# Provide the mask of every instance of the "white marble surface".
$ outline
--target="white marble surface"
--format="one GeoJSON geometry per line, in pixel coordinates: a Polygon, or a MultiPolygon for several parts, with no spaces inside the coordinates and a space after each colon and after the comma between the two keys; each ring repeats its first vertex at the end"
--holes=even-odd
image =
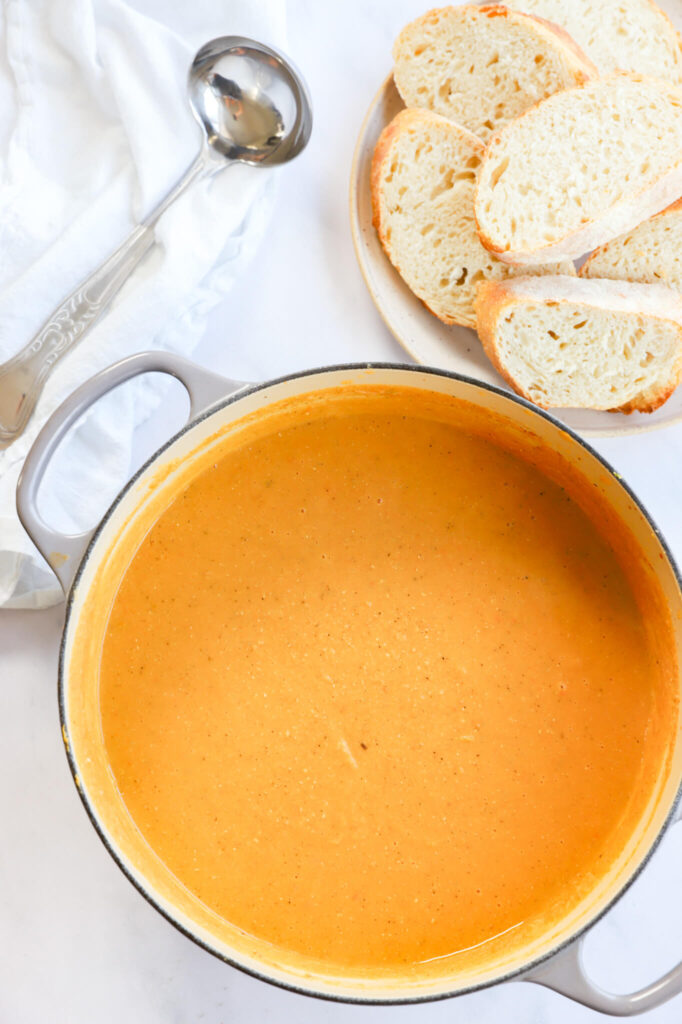
{"type": "MultiPolygon", "coordinates": [[[[373,1008],[324,1003],[281,991],[243,975],[206,954],[166,923],[129,885],[101,845],[81,807],[66,764],[58,728],[55,679],[62,610],[57,608],[41,613],[0,612],[0,822],[0,1024],[238,1024],[249,1021],[409,1024],[526,1022],[530,1024],[585,1024],[600,1017],[550,992],[528,984],[511,984],[451,1001],[411,1007],[373,1008]]],[[[354,261],[345,202],[353,141],[368,100],[388,67],[391,40],[398,26],[425,7],[423,0],[334,0],[294,0],[289,4],[290,50],[308,77],[315,102],[316,128],[308,153],[281,174],[280,198],[268,242],[234,294],[214,314],[197,359],[234,378],[259,379],[326,362],[366,359],[404,359],[374,310],[354,261]]],[[[601,984],[622,991],[646,983],[682,957],[682,825],[669,835],[630,893],[591,933],[587,946],[588,967],[601,984]]],[[[645,501],[682,561],[682,427],[663,432],[602,442],[599,446],[645,501]]],[[[142,432],[137,449],[140,457],[180,419],[182,404],[173,395],[163,413],[142,432]]],[[[682,1017],[681,997],[645,1018],[655,1024],[678,1024],[682,1017]]]]}

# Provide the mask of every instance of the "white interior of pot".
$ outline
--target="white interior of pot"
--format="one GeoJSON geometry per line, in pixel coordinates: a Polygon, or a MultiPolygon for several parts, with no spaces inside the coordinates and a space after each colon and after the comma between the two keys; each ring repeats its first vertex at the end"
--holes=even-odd
{"type": "Polygon", "coordinates": [[[658,789],[626,849],[587,899],[531,945],[464,972],[448,962],[431,966],[431,974],[355,976],[349,973],[329,974],[329,966],[304,960],[246,934],[220,918],[182,886],[150,848],[131,819],[117,789],[104,749],[99,710],[98,665],[111,602],[116,586],[146,531],[177,493],[201,468],[206,452],[222,442],[231,425],[273,401],[344,384],[401,385],[447,393],[504,416],[523,429],[528,444],[552,448],[600,490],[632,532],[638,548],[658,580],[671,615],[676,637],[678,664],[682,662],[682,601],[675,575],[655,533],[641,510],[610,472],[576,440],[552,422],[504,396],[464,382],[418,370],[378,369],[339,369],[304,376],[252,392],[216,412],[185,432],[146,469],[115,507],[91,549],[74,588],[65,641],[62,678],[65,739],[77,770],[77,783],[106,842],[130,877],[167,916],[214,952],[264,977],[308,991],[337,997],[374,1000],[425,998],[489,983],[529,965],[580,931],[607,906],[642,864],[672,808],[682,773],[682,728],[677,724],[677,739],[671,762],[662,769],[658,789]]]}

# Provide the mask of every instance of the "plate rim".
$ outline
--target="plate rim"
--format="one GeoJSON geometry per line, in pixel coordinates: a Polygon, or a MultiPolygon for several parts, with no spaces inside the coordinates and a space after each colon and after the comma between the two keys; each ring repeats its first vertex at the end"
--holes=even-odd
{"type": "MultiPolygon", "coordinates": [[[[448,369],[424,361],[391,321],[386,305],[370,282],[368,269],[371,263],[368,247],[363,239],[363,229],[360,222],[359,209],[359,193],[362,186],[360,166],[367,139],[369,124],[386,92],[394,82],[392,69],[384,78],[371,100],[360,126],[352,155],[348,196],[350,227],[356,260],[371,299],[384,324],[396,341],[417,365],[430,366],[434,369],[448,369]]],[[[582,427],[569,423],[565,424],[582,436],[595,440],[637,436],[679,425],[682,421],[682,408],[665,420],[646,421],[635,425],[624,425],[602,428],[582,427]]],[[[552,415],[563,422],[560,410],[549,410],[552,415]]],[[[504,387],[511,392],[516,393],[500,378],[499,386],[504,387]]],[[[427,309],[418,297],[414,296],[416,301],[427,309]]]]}

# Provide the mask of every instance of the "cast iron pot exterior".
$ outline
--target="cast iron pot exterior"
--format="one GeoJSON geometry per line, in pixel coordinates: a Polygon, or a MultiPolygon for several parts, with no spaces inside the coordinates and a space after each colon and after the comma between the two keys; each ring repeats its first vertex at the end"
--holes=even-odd
{"type": "Polygon", "coordinates": [[[669,783],[660,803],[664,805],[650,839],[642,840],[643,853],[634,857],[635,864],[599,906],[582,914],[583,920],[537,956],[505,972],[467,984],[425,984],[421,990],[364,985],[279,969],[232,949],[163,896],[123,850],[123,842],[103,820],[103,805],[84,783],[84,767],[72,742],[70,645],[96,571],[98,560],[107,552],[117,524],[133,514],[143,495],[152,492],[162,466],[179,465],[219,432],[220,427],[283,398],[349,383],[402,385],[440,391],[528,423],[544,441],[578,459],[586,476],[599,474],[614,497],[646,533],[646,543],[658,554],[674,621],[679,621],[682,610],[682,583],[672,557],[657,528],[635,496],[597,453],[559,422],[522,399],[495,387],[437,369],[394,364],[354,364],[313,370],[258,385],[247,385],[222,378],[170,353],[152,352],[136,355],[106,369],[81,386],[49,419],[28,454],[17,490],[17,507],[23,525],[58,577],[67,597],[59,670],[59,702],[62,728],[69,762],[83,804],[98,834],[122,871],[152,905],[189,938],[232,965],[266,981],[309,995],[351,1002],[391,1004],[418,1002],[454,996],[508,980],[537,982],[601,1012],[621,1016],[637,1014],[661,1004],[682,991],[682,963],[654,983],[631,995],[615,995],[599,989],[585,974],[581,961],[582,939],[587,929],[613,905],[643,868],[668,827],[681,816],[682,739],[678,741],[669,783]],[[190,395],[190,417],[185,427],[153,455],[121,491],[96,529],[77,536],[65,536],[51,529],[37,513],[36,494],[49,461],[68,430],[90,405],[122,382],[143,373],[158,371],[168,373],[182,382],[190,395]]]}

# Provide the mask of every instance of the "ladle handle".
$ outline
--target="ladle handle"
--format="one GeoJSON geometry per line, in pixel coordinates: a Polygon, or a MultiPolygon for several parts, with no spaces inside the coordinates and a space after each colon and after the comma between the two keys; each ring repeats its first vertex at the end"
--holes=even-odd
{"type": "MultiPolygon", "coordinates": [[[[622,995],[607,992],[592,982],[585,971],[582,960],[583,936],[526,975],[523,980],[540,984],[592,1009],[607,1015],[625,1017],[644,1013],[668,1001],[682,992],[682,961],[651,984],[633,993],[622,995]]],[[[678,816],[675,820],[680,821],[678,806],[677,812],[678,816]]]]}
{"type": "Polygon", "coordinates": [[[0,447],[6,447],[22,433],[32,414],[45,382],[56,362],[84,337],[101,316],[132,272],[155,242],[154,226],[163,212],[198,177],[213,170],[202,151],[180,180],[145,219],[113,253],[61,303],[31,341],[11,359],[0,365],[0,447]]]}
{"type": "Polygon", "coordinates": [[[37,508],[37,498],[40,486],[51,458],[70,428],[93,403],[123,382],[147,372],[164,372],[178,379],[187,390],[190,400],[189,421],[193,420],[205,409],[245,386],[208,371],[180,356],[168,352],[159,351],[136,354],[110,366],[84,383],[58,407],[42,428],[27,456],[17,485],[16,500],[19,518],[31,539],[56,574],[65,593],[69,591],[81,560],[96,529],[73,535],[67,535],[53,529],[44,521],[37,508]]]}

